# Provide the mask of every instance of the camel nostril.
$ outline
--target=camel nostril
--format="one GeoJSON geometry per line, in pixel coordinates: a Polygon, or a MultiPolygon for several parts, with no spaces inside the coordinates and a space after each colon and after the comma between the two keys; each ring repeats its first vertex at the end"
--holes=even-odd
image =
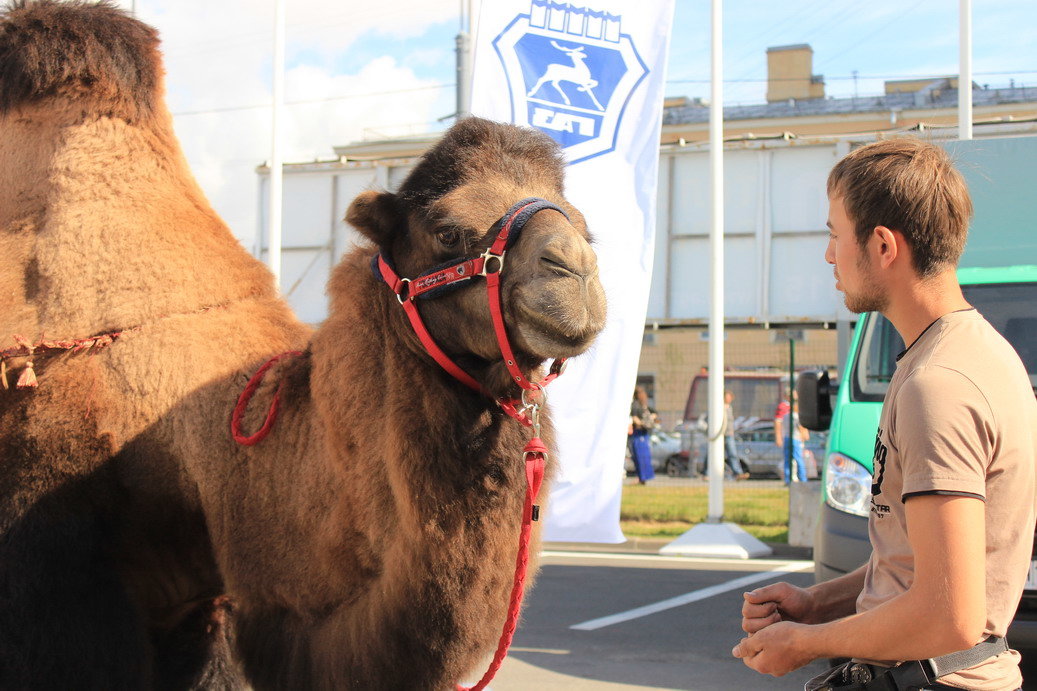
{"type": "Polygon", "coordinates": [[[581,276],[578,272],[571,268],[562,260],[559,258],[546,255],[541,256],[540,261],[550,270],[564,276],[581,276]]]}

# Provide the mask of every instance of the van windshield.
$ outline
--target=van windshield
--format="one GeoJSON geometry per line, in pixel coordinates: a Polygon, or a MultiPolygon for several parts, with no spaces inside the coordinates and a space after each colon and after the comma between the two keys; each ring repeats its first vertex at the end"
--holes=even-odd
{"type": "MultiPolygon", "coordinates": [[[[1029,375],[1031,386],[1037,389],[1037,289],[1037,283],[1010,283],[966,285],[962,286],[965,299],[977,309],[999,333],[1004,336],[1019,354],[1029,375]]],[[[890,322],[878,313],[870,313],[854,366],[851,393],[851,400],[881,402],[896,366],[896,357],[905,347],[903,341],[890,322]]]]}

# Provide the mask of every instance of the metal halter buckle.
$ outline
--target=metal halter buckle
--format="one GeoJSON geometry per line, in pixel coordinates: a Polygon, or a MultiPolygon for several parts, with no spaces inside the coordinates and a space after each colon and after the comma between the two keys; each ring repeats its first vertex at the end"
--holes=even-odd
{"type": "Polygon", "coordinates": [[[523,406],[519,412],[527,416],[531,423],[533,428],[535,437],[539,437],[541,428],[540,417],[540,409],[546,402],[546,392],[538,386],[536,388],[530,389],[523,389],[521,395],[521,399],[523,406]],[[526,399],[529,393],[532,401],[526,399]]]}
{"type": "Polygon", "coordinates": [[[409,286],[406,291],[404,291],[404,287],[406,284],[408,287],[412,280],[407,278],[399,279],[399,283],[398,288],[395,292],[397,299],[401,305],[410,297],[404,297],[403,293],[406,292],[409,293],[409,286]]]}
{"type": "Polygon", "coordinates": [[[504,264],[504,257],[505,253],[497,254],[492,253],[491,249],[488,249],[480,255],[483,260],[482,270],[477,275],[485,277],[489,274],[495,273],[498,274],[502,272],[504,264]],[[494,271],[488,271],[489,259],[496,259],[498,263],[498,268],[494,271]]]}

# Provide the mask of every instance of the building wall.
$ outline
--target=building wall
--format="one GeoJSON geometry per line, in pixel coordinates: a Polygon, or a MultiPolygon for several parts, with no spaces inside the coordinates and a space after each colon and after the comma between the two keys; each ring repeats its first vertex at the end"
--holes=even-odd
{"type": "MultiPolygon", "coordinates": [[[[847,333],[852,316],[846,311],[822,256],[827,239],[825,179],[832,164],[853,146],[882,136],[873,134],[856,137],[815,137],[807,140],[727,142],[725,154],[725,365],[729,370],[764,369],[788,371],[789,349],[784,327],[803,332],[796,344],[796,368],[835,368],[841,361],[836,327],[847,333]]],[[[709,363],[705,324],[710,310],[708,151],[695,145],[662,149],[655,262],[646,330],[639,365],[639,379],[652,382],[655,403],[665,426],[671,427],[681,418],[693,376],[709,363]]],[[[411,158],[358,162],[341,161],[287,166],[285,180],[285,225],[282,290],[301,318],[314,324],[324,319],[328,307],[324,288],[333,265],[361,238],[342,221],[350,201],[367,188],[395,189],[416,162],[411,158]]],[[[1037,234],[1033,230],[1035,197],[1028,195],[1037,136],[978,139],[974,143],[949,144],[973,190],[978,214],[962,265],[1037,263],[1037,234]]]]}
{"type": "Polygon", "coordinates": [[[899,93],[912,93],[917,92],[929,86],[935,82],[945,82],[947,87],[953,89],[957,89],[958,81],[958,76],[950,75],[945,77],[932,77],[920,79],[898,80],[889,80],[885,82],[884,89],[886,94],[899,93]]]}
{"type": "MultiPolygon", "coordinates": [[[[729,139],[752,136],[762,138],[790,133],[798,137],[821,135],[845,135],[853,133],[873,133],[896,129],[902,131],[922,125],[929,129],[957,127],[958,111],[952,108],[936,109],[911,109],[840,113],[792,117],[779,119],[729,120],[724,123],[724,138],[729,139]]],[[[1037,102],[974,106],[973,120],[977,123],[988,121],[1023,121],[1037,117],[1037,102]]],[[[662,144],[708,142],[708,121],[668,125],[664,125],[661,137],[662,144]]],[[[863,104],[874,99],[863,97],[859,100],[863,104]]]]}
{"type": "MultiPolygon", "coordinates": [[[[850,145],[833,140],[820,140],[812,143],[780,141],[731,143],[725,149],[724,262],[724,311],[726,320],[743,323],[828,322],[848,317],[831,279],[831,270],[822,259],[828,239],[826,180],[829,170],[850,145]]],[[[649,322],[684,323],[708,318],[710,299],[710,199],[709,154],[705,148],[676,148],[664,150],[661,161],[655,257],[648,315],[649,322]]]]}

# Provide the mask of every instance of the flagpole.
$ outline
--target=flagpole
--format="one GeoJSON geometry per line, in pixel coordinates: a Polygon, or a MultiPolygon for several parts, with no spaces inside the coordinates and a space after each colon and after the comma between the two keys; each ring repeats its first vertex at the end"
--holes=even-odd
{"type": "Polygon", "coordinates": [[[458,121],[470,114],[471,106],[471,71],[472,67],[471,52],[471,23],[472,9],[471,0],[460,0],[460,23],[459,32],[455,39],[456,47],[456,98],[455,121],[458,121]]]}
{"type": "Polygon", "coordinates": [[[711,202],[710,248],[711,283],[711,302],[709,323],[708,434],[709,482],[707,522],[721,523],[723,515],[724,442],[723,435],[724,416],[723,399],[724,377],[724,217],[723,156],[723,62],[722,0],[712,0],[711,23],[711,95],[709,129],[709,151],[711,202]]]}
{"type": "Polygon", "coordinates": [[[709,138],[711,193],[710,258],[711,268],[711,295],[709,331],[708,424],[707,428],[709,465],[708,476],[708,505],[706,522],[698,524],[659,550],[661,554],[719,558],[752,558],[768,556],[773,550],[734,524],[723,522],[724,439],[724,308],[724,240],[723,129],[722,0],[711,0],[711,92],[709,138]]]}
{"type": "Polygon", "coordinates": [[[960,29],[959,46],[959,59],[960,63],[958,85],[958,128],[960,140],[969,140],[973,139],[972,86],[972,38],[971,15],[971,0],[959,0],[960,29]]]}
{"type": "Polygon", "coordinates": [[[275,0],[275,16],[273,62],[273,87],[271,117],[271,143],[268,209],[269,226],[268,231],[268,265],[274,276],[276,288],[280,291],[281,281],[282,209],[283,183],[282,147],[281,123],[283,114],[284,100],[285,26],[285,0],[275,0]]]}

